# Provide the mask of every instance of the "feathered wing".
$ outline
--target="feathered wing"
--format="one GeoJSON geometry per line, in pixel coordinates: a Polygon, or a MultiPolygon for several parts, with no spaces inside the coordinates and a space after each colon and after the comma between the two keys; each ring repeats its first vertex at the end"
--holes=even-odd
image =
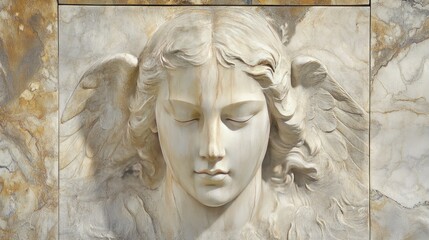
{"type": "Polygon", "coordinates": [[[145,169],[138,169],[140,158],[135,148],[131,146],[127,131],[127,126],[130,114],[129,103],[136,89],[136,81],[138,70],[138,59],[130,54],[118,54],[100,61],[88,69],[79,82],[67,104],[61,118],[60,155],[61,212],[62,225],[60,229],[61,236],[67,239],[112,239],[123,238],[130,239],[153,238],[154,234],[151,219],[145,209],[143,197],[138,194],[134,189],[141,189],[141,178],[129,172],[140,173],[145,169]]]}
{"type": "MultiPolygon", "coordinates": [[[[305,216],[312,216],[318,229],[313,237],[348,239],[361,238],[368,235],[368,166],[369,162],[368,139],[368,115],[340,86],[329,74],[326,68],[318,60],[308,57],[298,57],[292,61],[292,91],[296,94],[298,107],[304,123],[303,132],[303,147],[307,150],[305,160],[316,166],[317,173],[315,178],[304,182],[304,186],[297,191],[308,197],[302,209],[297,211],[296,222],[302,222],[304,226],[309,226],[305,223],[305,216]]],[[[302,229],[292,227],[288,234],[291,239],[304,235],[310,236],[310,229],[302,229]]]]}
{"type": "Polygon", "coordinates": [[[138,61],[136,57],[128,54],[118,54],[98,62],[86,71],[67,103],[61,118],[60,172],[62,179],[73,179],[89,177],[114,162],[123,159],[129,158],[136,155],[135,150],[131,149],[125,140],[126,128],[130,113],[129,108],[129,102],[135,89],[138,61]]]}

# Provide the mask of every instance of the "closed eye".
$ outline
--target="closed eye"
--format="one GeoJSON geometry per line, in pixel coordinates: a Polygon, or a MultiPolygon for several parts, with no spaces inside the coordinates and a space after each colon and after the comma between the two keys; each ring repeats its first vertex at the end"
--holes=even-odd
{"type": "Polygon", "coordinates": [[[238,123],[245,123],[249,121],[254,115],[250,115],[252,116],[243,117],[231,118],[227,118],[224,120],[238,123]]]}
{"type": "Polygon", "coordinates": [[[226,125],[231,129],[236,130],[246,126],[249,121],[262,110],[265,105],[265,101],[254,101],[247,101],[237,102],[232,104],[228,106],[223,109],[223,120],[226,125]]]}
{"type": "Polygon", "coordinates": [[[174,120],[180,123],[189,123],[194,121],[198,121],[200,119],[196,118],[192,118],[194,119],[185,120],[181,120],[177,119],[174,120]]]}
{"type": "Polygon", "coordinates": [[[194,104],[179,100],[178,100],[171,99],[164,102],[164,106],[165,110],[169,113],[176,122],[186,124],[184,123],[189,123],[199,121],[200,115],[200,114],[196,105],[194,104]]]}
{"type": "Polygon", "coordinates": [[[249,122],[254,115],[246,115],[248,116],[238,117],[228,117],[223,120],[224,124],[229,128],[232,130],[237,130],[243,128],[248,125],[249,122]]]}

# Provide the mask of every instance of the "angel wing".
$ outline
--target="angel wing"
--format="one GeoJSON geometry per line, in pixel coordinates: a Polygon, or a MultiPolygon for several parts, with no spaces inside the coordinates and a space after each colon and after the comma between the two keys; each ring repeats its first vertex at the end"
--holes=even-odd
{"type": "Polygon", "coordinates": [[[356,168],[362,170],[368,164],[368,115],[345,91],[328,73],[327,69],[317,59],[302,56],[295,58],[292,64],[292,87],[301,89],[300,94],[300,99],[301,103],[305,103],[304,108],[306,110],[305,117],[306,126],[305,129],[305,140],[313,154],[322,148],[329,156],[332,160],[343,163],[350,167],[356,168]]]}
{"type": "Polygon", "coordinates": [[[105,239],[121,238],[131,239],[154,238],[154,232],[151,218],[146,211],[144,200],[146,196],[140,191],[145,178],[141,175],[151,171],[144,168],[142,161],[127,134],[127,127],[130,115],[129,104],[136,90],[136,84],[138,69],[138,58],[128,54],[118,54],[99,61],[87,70],[81,79],[67,103],[61,118],[61,132],[60,153],[61,201],[64,206],[61,211],[62,227],[60,235],[72,239],[86,239],[90,238],[105,239]]]}
{"type": "Polygon", "coordinates": [[[136,151],[131,148],[125,140],[126,126],[130,113],[128,108],[130,99],[135,91],[136,77],[138,66],[137,58],[128,54],[118,54],[100,61],[94,65],[84,74],[67,103],[61,118],[62,127],[60,151],[60,167],[62,179],[79,178],[93,175],[102,168],[117,160],[130,158],[136,155],[136,151]]]}
{"type": "MultiPolygon", "coordinates": [[[[320,231],[317,236],[324,236],[328,238],[351,239],[361,236],[365,236],[368,232],[368,154],[368,128],[369,124],[367,112],[361,108],[329,74],[326,68],[318,60],[308,57],[298,57],[293,60],[291,69],[292,73],[292,89],[296,95],[300,113],[304,125],[303,130],[303,145],[307,150],[307,157],[305,161],[310,162],[317,170],[317,180],[305,181],[300,191],[306,195],[307,202],[302,204],[304,210],[298,211],[312,217],[315,224],[320,231]]],[[[296,236],[309,231],[295,228],[290,231],[291,236],[296,236]]]]}

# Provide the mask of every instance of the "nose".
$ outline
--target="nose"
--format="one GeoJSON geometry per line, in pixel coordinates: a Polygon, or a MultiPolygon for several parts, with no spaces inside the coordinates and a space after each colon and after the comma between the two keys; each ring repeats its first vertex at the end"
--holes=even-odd
{"type": "Polygon", "coordinates": [[[201,158],[212,161],[218,161],[224,158],[225,154],[225,149],[222,142],[220,125],[221,123],[220,119],[210,119],[204,122],[204,125],[202,129],[200,150],[199,154],[201,158]]]}

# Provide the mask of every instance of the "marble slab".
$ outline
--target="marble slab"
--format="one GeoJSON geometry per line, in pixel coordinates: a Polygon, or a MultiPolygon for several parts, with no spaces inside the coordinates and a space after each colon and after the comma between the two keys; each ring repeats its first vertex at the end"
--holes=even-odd
{"type": "Polygon", "coordinates": [[[251,0],[59,0],[59,4],[94,5],[244,5],[251,4],[251,0]]]}
{"type": "Polygon", "coordinates": [[[148,5],[152,4],[157,5],[224,5],[368,5],[370,0],[59,0],[59,4],[88,4],[101,5],[105,4],[130,5],[148,5]]]}
{"type": "MultiPolygon", "coordinates": [[[[371,44],[369,40],[369,7],[346,7],[324,8],[296,7],[288,9],[279,7],[255,8],[268,17],[279,34],[291,58],[302,55],[309,55],[321,60],[327,67],[331,75],[364,110],[371,113],[370,148],[371,165],[370,222],[371,232],[360,237],[367,240],[370,233],[372,239],[427,239],[429,235],[429,145],[428,60],[429,52],[429,3],[425,1],[376,0],[371,2],[371,44]],[[368,69],[369,61],[368,49],[371,45],[371,73],[368,69]]],[[[125,7],[99,7],[59,6],[59,17],[61,32],[57,34],[57,2],[41,1],[28,7],[26,1],[2,0],[0,6],[0,108],[0,239],[58,239],[58,225],[60,225],[61,239],[72,239],[77,231],[69,226],[74,223],[64,212],[69,206],[65,200],[61,202],[62,217],[58,221],[58,116],[63,114],[65,106],[77,83],[88,67],[99,59],[116,53],[123,52],[138,56],[155,30],[181,9],[151,7],[135,10],[125,7]],[[59,63],[61,95],[57,93],[58,75],[58,50],[60,55],[59,63]]],[[[59,4],[107,4],[111,5],[166,4],[215,4],[308,5],[365,5],[370,3],[364,0],[338,1],[259,0],[247,1],[197,1],[91,0],[59,0],[59,4]]],[[[90,206],[82,204],[75,207],[92,212],[95,217],[104,213],[98,204],[90,206]]],[[[70,128],[62,126],[63,135],[70,128]]],[[[102,223],[97,219],[93,219],[95,225],[102,223]]],[[[69,193],[71,189],[64,189],[63,194],[69,193]]]]}
{"type": "Polygon", "coordinates": [[[370,4],[370,0],[253,0],[251,4],[258,5],[368,5],[370,4]]]}
{"type": "Polygon", "coordinates": [[[429,183],[427,179],[429,172],[429,81],[428,57],[429,53],[429,5],[427,1],[372,1],[372,39],[371,43],[372,55],[371,122],[371,181],[372,195],[371,199],[372,233],[373,239],[426,239],[429,235],[429,183]]]}
{"type": "Polygon", "coordinates": [[[41,1],[36,4],[29,5],[29,1],[21,0],[2,0],[0,4],[0,151],[0,239],[57,239],[58,229],[58,135],[58,98],[57,85],[58,81],[57,60],[57,7],[55,1],[41,1]]]}
{"type": "MultiPolygon", "coordinates": [[[[109,133],[101,129],[122,128],[120,135],[127,132],[120,125],[110,124],[127,116],[126,110],[114,109],[116,104],[127,102],[125,95],[117,96],[122,87],[115,90],[109,89],[110,74],[130,74],[117,78],[127,82],[139,61],[145,61],[144,56],[137,58],[146,46],[151,36],[182,11],[206,10],[204,8],[162,7],[93,7],[59,5],[59,82],[60,90],[59,109],[62,120],[60,127],[60,192],[60,235],[62,239],[72,239],[99,236],[134,238],[145,236],[172,236],[185,239],[195,237],[190,230],[206,221],[199,220],[177,232],[169,229],[180,215],[174,205],[165,203],[181,195],[177,187],[168,192],[170,180],[174,186],[174,178],[168,177],[153,185],[146,185],[149,181],[145,174],[149,171],[157,176],[160,166],[140,160],[133,149],[134,145],[122,141],[112,149],[118,153],[108,153],[109,157],[100,157],[112,140],[117,138],[116,134],[106,138],[109,133]],[[106,106],[90,107],[105,101],[113,108],[106,112],[102,109],[106,106]],[[100,121],[91,118],[102,112],[100,121]],[[167,219],[162,211],[170,211],[174,207],[167,219]],[[105,139],[99,146],[96,139],[105,139]],[[94,95],[94,90],[103,92],[94,95]],[[114,113],[116,117],[107,117],[114,113]]],[[[332,162],[321,165],[318,170],[299,159],[290,159],[295,166],[290,166],[292,175],[278,182],[303,181],[310,190],[314,186],[315,195],[295,199],[292,187],[276,193],[279,199],[283,199],[281,212],[273,213],[268,219],[261,219],[262,224],[258,226],[249,223],[237,233],[227,232],[228,226],[224,226],[225,231],[210,232],[203,231],[198,237],[204,240],[212,234],[218,238],[233,237],[256,237],[285,239],[289,233],[289,238],[301,238],[306,232],[318,239],[323,233],[340,238],[357,237],[367,239],[369,235],[368,222],[368,142],[368,121],[366,117],[369,109],[369,7],[292,7],[254,7],[245,9],[256,20],[255,14],[262,14],[266,20],[260,22],[264,27],[267,21],[273,25],[271,34],[277,34],[281,52],[286,54],[281,64],[287,64],[294,59],[292,66],[288,65],[294,75],[294,94],[305,90],[296,85],[303,84],[302,88],[310,88],[313,83],[305,83],[314,74],[313,70],[330,79],[327,88],[322,91],[335,96],[326,98],[346,102],[338,104],[348,112],[334,117],[343,130],[351,125],[361,131],[353,135],[351,130],[340,133],[353,138],[345,140],[341,135],[333,135],[333,139],[341,137],[340,143],[332,148],[329,144],[332,138],[322,140],[323,150],[313,150],[333,154],[318,157],[332,162]],[[345,152],[354,156],[345,156],[346,160],[334,160],[336,147],[347,145],[345,152]],[[314,170],[318,172],[324,183],[314,184],[312,178],[314,170]],[[312,227],[318,224],[319,217],[325,219],[321,232],[312,227]],[[337,170],[329,175],[321,169],[330,169],[329,165],[337,170]],[[308,71],[312,72],[305,78],[298,77],[308,71]],[[302,63],[310,69],[300,68],[302,63]],[[325,67],[316,68],[321,62],[325,67]],[[330,209],[337,214],[332,214],[326,209],[330,209]],[[359,151],[351,153],[351,148],[359,151]],[[298,212],[293,209],[302,207],[298,212]]],[[[316,120],[325,114],[319,109],[331,110],[323,97],[317,105],[314,101],[319,96],[313,96],[298,102],[298,95],[291,95],[289,102],[297,101],[297,108],[304,108],[309,119],[313,119],[309,114],[316,114],[316,120]],[[307,100],[311,102],[311,108],[305,108],[307,100]]],[[[321,135],[337,130],[331,128],[330,121],[321,120],[312,129],[325,129],[321,135]]],[[[192,201],[178,203],[184,204],[185,214],[197,214],[201,208],[191,210],[192,201]]],[[[307,144],[314,146],[319,140],[310,132],[306,132],[307,144]]],[[[180,136],[170,132],[177,144],[165,144],[175,150],[174,145],[181,146],[187,142],[179,140],[180,136]]],[[[162,128],[151,126],[152,133],[161,134],[172,126],[167,125],[162,128]]],[[[246,210],[236,215],[232,224],[238,224],[246,215],[246,210]]],[[[267,204],[258,214],[270,212],[271,201],[266,200],[267,204]]],[[[252,39],[243,38],[237,49],[250,43],[252,39]]],[[[264,186],[266,199],[273,193],[264,186]]],[[[187,221],[195,220],[195,216],[183,218],[187,221]]],[[[302,183],[296,191],[304,191],[302,183]]],[[[215,228],[219,226],[217,222],[209,227],[215,228]]],[[[229,219],[222,216],[220,223],[229,219]]],[[[148,154],[160,153],[157,149],[148,154]]],[[[271,64],[265,61],[256,64],[271,64]]],[[[165,161],[162,156],[156,161],[165,161]]],[[[241,11],[236,8],[228,11],[241,11]]]]}

